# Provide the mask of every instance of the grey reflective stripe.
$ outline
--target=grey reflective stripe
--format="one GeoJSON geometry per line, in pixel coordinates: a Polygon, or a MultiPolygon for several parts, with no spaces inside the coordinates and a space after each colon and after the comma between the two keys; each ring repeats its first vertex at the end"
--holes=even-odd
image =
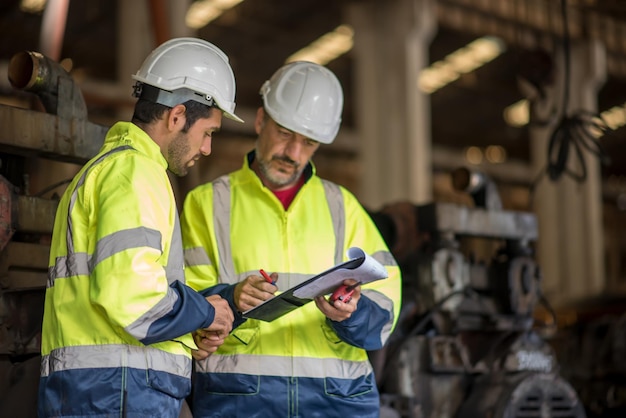
{"type": "Polygon", "coordinates": [[[94,256],[90,257],[85,253],[68,254],[68,256],[62,257],[58,257],[55,261],[55,265],[49,269],[48,285],[53,287],[55,279],[83,275],[89,275],[98,263],[111,256],[118,253],[132,248],[145,247],[150,247],[162,251],[161,246],[161,235],[159,231],[142,227],[119,231],[102,238],[97,242],[94,256]]]}
{"type": "Polygon", "coordinates": [[[47,286],[52,287],[56,279],[78,275],[89,275],[89,256],[85,253],[75,253],[69,256],[59,257],[56,258],[54,266],[49,267],[47,286]]]}
{"type": "Polygon", "coordinates": [[[342,262],[344,256],[343,251],[345,240],[345,211],[343,195],[338,185],[326,180],[321,179],[324,189],[333,224],[335,235],[335,264],[338,264],[342,262]]]}
{"type": "Polygon", "coordinates": [[[372,257],[373,258],[384,266],[397,266],[397,262],[393,256],[390,251],[378,251],[371,255],[372,257]]]}
{"type": "MultiPolygon", "coordinates": [[[[394,317],[394,305],[392,300],[380,292],[373,290],[364,288],[362,291],[365,296],[371,300],[382,309],[390,313],[390,318],[381,331],[380,338],[383,345],[389,337],[392,330],[394,317]]],[[[378,251],[371,255],[376,260],[384,266],[397,266],[397,263],[390,251],[378,251]]]]}
{"type": "Polygon", "coordinates": [[[171,239],[167,265],[165,267],[166,276],[170,284],[177,280],[185,284],[184,269],[184,257],[182,249],[182,240],[180,223],[177,211],[175,211],[175,217],[174,226],[171,239]]]}
{"type": "Polygon", "coordinates": [[[73,239],[71,215],[73,208],[78,197],[78,190],[83,184],[88,173],[94,166],[98,164],[104,159],[110,155],[119,152],[130,149],[134,149],[130,146],[120,146],[105,153],[95,160],[92,163],[88,168],[84,170],[74,189],[70,199],[67,217],[67,229],[66,236],[67,254],[70,255],[74,253],[73,239]]]}
{"type": "Polygon", "coordinates": [[[394,317],[394,306],[393,302],[390,298],[379,292],[375,290],[369,289],[362,289],[362,294],[372,301],[382,309],[388,312],[390,316],[389,321],[384,325],[380,335],[381,342],[384,344],[389,337],[392,330],[394,317]]]}
{"type": "Polygon", "coordinates": [[[357,377],[369,375],[373,371],[369,361],[351,361],[335,358],[317,358],[282,356],[256,355],[237,354],[233,355],[222,355],[215,353],[206,359],[196,362],[196,371],[203,373],[229,373],[288,377],[297,376],[315,378],[323,378],[327,377],[353,380],[357,377]]]}
{"type": "Polygon", "coordinates": [[[218,268],[218,277],[224,282],[235,277],[235,272],[230,241],[230,213],[231,197],[230,180],[228,176],[222,176],[213,182],[213,206],[214,210],[213,219],[219,257],[218,268]]]}
{"type": "MultiPolygon", "coordinates": [[[[276,283],[277,288],[278,286],[279,291],[285,291],[295,286],[300,284],[309,279],[313,276],[313,274],[309,274],[289,272],[284,272],[276,271],[278,274],[280,279],[276,283]]],[[[229,281],[232,279],[223,282],[227,283],[234,284],[244,280],[251,275],[260,275],[259,270],[253,270],[249,271],[240,273],[234,277],[234,281],[229,281]]],[[[267,273],[273,273],[272,271],[267,273]]]]}
{"type": "Polygon", "coordinates": [[[212,263],[203,247],[193,247],[195,248],[184,249],[184,258],[186,266],[194,266],[211,265],[212,263]]]}
{"type": "MultiPolygon", "coordinates": [[[[218,275],[222,283],[236,283],[248,276],[250,272],[236,274],[232,253],[230,238],[231,191],[229,178],[226,174],[213,182],[213,204],[214,210],[213,219],[219,257],[218,275]]],[[[345,239],[345,211],[343,195],[338,185],[325,180],[321,180],[323,185],[332,221],[335,237],[335,264],[341,263],[344,257],[343,250],[345,239]]],[[[278,272],[281,278],[278,282],[279,290],[285,290],[300,283],[304,280],[310,278],[311,274],[288,273],[278,272]]],[[[208,258],[205,253],[200,255],[195,249],[189,249],[185,256],[190,259],[187,265],[210,264],[204,257],[208,258]]]]}
{"type": "Polygon", "coordinates": [[[135,346],[120,344],[109,344],[111,345],[76,346],[65,347],[54,350],[49,354],[42,357],[40,376],[45,377],[55,372],[79,369],[96,369],[93,373],[98,373],[97,369],[104,368],[116,368],[127,367],[145,370],[152,370],[164,372],[183,377],[191,377],[191,359],[187,356],[174,354],[146,346],[135,346]]]}
{"type": "Polygon", "coordinates": [[[89,271],[91,271],[103,260],[128,249],[144,247],[150,247],[162,252],[161,245],[161,233],[156,230],[143,227],[121,230],[101,238],[96,244],[95,252],[89,262],[89,271]]]}
{"type": "Polygon", "coordinates": [[[132,323],[125,327],[124,330],[137,339],[141,340],[145,338],[151,325],[158,320],[164,317],[171,312],[174,305],[179,300],[179,294],[169,287],[168,287],[166,295],[154,306],[132,323]]]}

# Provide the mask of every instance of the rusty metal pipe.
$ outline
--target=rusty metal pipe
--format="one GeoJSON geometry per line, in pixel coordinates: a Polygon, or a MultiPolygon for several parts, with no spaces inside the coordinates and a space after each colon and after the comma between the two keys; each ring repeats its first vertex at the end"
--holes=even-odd
{"type": "Polygon", "coordinates": [[[162,44],[170,38],[170,29],[169,25],[167,5],[165,4],[165,0],[150,0],[149,5],[150,13],[152,21],[155,38],[157,45],[162,44]]]}
{"type": "Polygon", "coordinates": [[[495,183],[483,172],[476,170],[471,170],[464,167],[456,168],[452,173],[452,183],[455,190],[468,192],[471,195],[477,207],[482,207],[491,210],[502,210],[502,203],[495,183]]]}
{"type": "Polygon", "coordinates": [[[56,61],[60,61],[69,6],[69,0],[48,0],[43,14],[42,25],[40,35],[39,50],[45,55],[56,61]]]}
{"type": "Polygon", "coordinates": [[[40,99],[47,113],[70,119],[74,118],[87,119],[87,107],[81,92],[70,75],[60,64],[38,52],[32,51],[17,52],[11,59],[8,68],[8,77],[12,86],[18,89],[35,93],[40,99]]]}

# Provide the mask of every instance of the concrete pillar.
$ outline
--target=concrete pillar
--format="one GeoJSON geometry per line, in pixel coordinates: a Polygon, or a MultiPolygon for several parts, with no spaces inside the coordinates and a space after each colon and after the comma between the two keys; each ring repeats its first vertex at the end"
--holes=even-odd
{"type": "MultiPolygon", "coordinates": [[[[118,0],[117,5],[118,9],[117,22],[118,33],[117,40],[117,79],[120,89],[125,89],[130,97],[132,93],[132,86],[134,82],[131,77],[139,68],[143,61],[154,47],[156,47],[150,16],[149,4],[147,0],[141,1],[130,1],[118,0]]],[[[121,120],[129,120],[132,116],[132,108],[124,108],[117,117],[121,120]]]]}
{"type": "MultiPolygon", "coordinates": [[[[175,37],[194,36],[193,32],[185,26],[185,15],[189,4],[189,0],[168,0],[163,4],[168,13],[168,22],[153,22],[154,11],[149,8],[158,5],[148,0],[140,1],[128,1],[118,0],[118,25],[119,29],[118,40],[118,80],[120,89],[126,88],[130,97],[134,82],[131,77],[139,68],[146,57],[158,45],[157,36],[168,39],[175,37]],[[160,27],[154,28],[156,23],[160,23],[160,27]],[[170,33],[163,33],[166,29],[170,33]]],[[[175,175],[170,175],[170,180],[180,209],[183,198],[179,179],[175,175]]],[[[128,108],[124,113],[119,115],[119,120],[129,120],[132,116],[132,108],[128,108]]]]}
{"type": "Polygon", "coordinates": [[[433,0],[401,0],[386,2],[372,0],[355,3],[348,10],[348,20],[353,26],[355,31],[354,50],[356,78],[355,94],[357,133],[363,170],[358,195],[365,206],[375,209],[386,203],[401,200],[409,200],[415,203],[424,203],[432,200],[432,179],[430,113],[429,97],[418,89],[417,81],[420,70],[428,64],[428,49],[436,28],[436,18],[433,0]]]}
{"type": "MultiPolygon", "coordinates": [[[[169,14],[169,18],[170,38],[185,37],[197,37],[197,31],[188,27],[185,22],[185,17],[192,0],[166,0],[169,14]]],[[[178,207],[181,211],[184,199],[188,191],[200,183],[201,170],[202,164],[197,164],[191,168],[185,177],[178,177],[174,175],[170,175],[170,179],[173,187],[178,207]]]]}
{"type": "Polygon", "coordinates": [[[185,22],[185,17],[192,0],[167,0],[169,13],[170,34],[172,38],[179,37],[197,37],[196,30],[188,27],[185,22]]]}
{"type": "MultiPolygon", "coordinates": [[[[583,148],[587,177],[584,182],[578,182],[565,173],[557,181],[552,181],[545,174],[537,184],[533,199],[533,205],[539,221],[539,239],[537,245],[537,255],[544,274],[542,287],[549,300],[556,306],[572,303],[598,294],[605,290],[605,279],[602,214],[601,174],[598,159],[583,148]]],[[[594,42],[581,42],[570,45],[570,73],[568,115],[572,116],[580,110],[597,112],[597,94],[606,77],[605,52],[603,46],[594,42]]],[[[546,99],[536,104],[533,116],[534,120],[547,120],[552,113],[553,118],[548,126],[536,126],[530,128],[532,167],[537,174],[546,169],[548,161],[548,143],[560,118],[553,115],[554,110],[562,111],[563,105],[564,68],[563,50],[559,49],[556,55],[557,76],[553,87],[549,89],[546,99]]],[[[581,167],[576,162],[574,147],[570,151],[568,166],[577,173],[581,167]]]]}

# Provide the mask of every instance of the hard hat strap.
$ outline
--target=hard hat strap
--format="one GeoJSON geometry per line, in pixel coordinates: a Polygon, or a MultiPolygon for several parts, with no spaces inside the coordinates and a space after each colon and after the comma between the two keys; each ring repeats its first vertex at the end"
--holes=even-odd
{"type": "Polygon", "coordinates": [[[191,100],[204,104],[209,107],[218,107],[217,104],[211,96],[202,94],[189,89],[183,88],[172,91],[168,91],[138,81],[133,87],[133,96],[138,98],[167,106],[171,108],[186,101],[191,100]]]}

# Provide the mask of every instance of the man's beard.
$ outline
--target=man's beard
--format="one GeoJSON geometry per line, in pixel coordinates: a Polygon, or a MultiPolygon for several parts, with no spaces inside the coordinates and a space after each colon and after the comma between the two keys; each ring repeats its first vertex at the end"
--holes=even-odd
{"type": "MultiPolygon", "coordinates": [[[[260,171],[266,179],[272,186],[276,187],[280,187],[294,183],[298,179],[301,174],[301,171],[298,166],[295,162],[285,157],[272,157],[268,162],[258,159],[258,165],[260,171]],[[280,161],[289,164],[294,167],[294,171],[289,177],[285,177],[285,174],[281,175],[275,175],[270,166],[271,162],[275,160],[280,161]]],[[[258,150],[256,155],[259,155],[258,150]]]]}
{"type": "Polygon", "coordinates": [[[190,160],[186,159],[187,155],[189,155],[190,147],[188,142],[187,133],[180,132],[171,142],[168,147],[168,169],[174,174],[181,177],[188,174],[188,164],[190,160]]]}

